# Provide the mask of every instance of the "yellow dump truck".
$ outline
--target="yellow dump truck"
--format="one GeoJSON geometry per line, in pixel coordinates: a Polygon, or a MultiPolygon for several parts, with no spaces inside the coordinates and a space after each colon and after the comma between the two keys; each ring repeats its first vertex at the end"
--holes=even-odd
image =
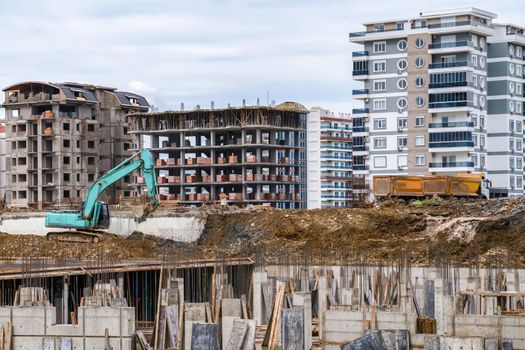
{"type": "Polygon", "coordinates": [[[373,192],[375,197],[379,199],[386,197],[410,198],[429,197],[435,195],[442,197],[467,197],[490,198],[490,181],[486,180],[483,174],[473,174],[465,173],[451,176],[374,176],[373,181],[373,192]]]}

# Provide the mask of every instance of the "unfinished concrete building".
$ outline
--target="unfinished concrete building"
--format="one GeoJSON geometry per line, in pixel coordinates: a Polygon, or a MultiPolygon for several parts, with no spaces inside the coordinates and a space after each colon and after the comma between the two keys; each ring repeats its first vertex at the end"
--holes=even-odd
{"type": "MultiPolygon", "coordinates": [[[[140,146],[150,147],[157,160],[158,182],[161,199],[178,201],[187,206],[196,206],[205,203],[217,203],[221,200],[241,206],[249,204],[263,204],[281,208],[304,208],[306,204],[305,191],[305,148],[306,116],[308,112],[301,104],[288,102],[273,107],[265,106],[246,106],[234,108],[181,111],[171,111],[156,113],[138,113],[129,115],[130,132],[138,137],[140,146]]],[[[138,177],[137,186],[141,185],[142,179],[138,177]]]]}
{"type": "MultiPolygon", "coordinates": [[[[6,181],[4,187],[6,204],[11,207],[32,207],[40,209],[50,206],[66,206],[79,204],[85,196],[85,192],[97,177],[131,155],[133,138],[128,132],[124,116],[130,112],[147,111],[150,105],[143,97],[132,93],[120,92],[113,88],[73,83],[46,83],[33,81],[14,84],[5,88],[5,101],[3,105],[6,111],[6,151],[11,157],[5,157],[6,173],[6,181]]],[[[118,202],[119,198],[130,194],[128,187],[122,185],[129,182],[129,177],[106,191],[105,200],[111,203],[118,202]]]]}

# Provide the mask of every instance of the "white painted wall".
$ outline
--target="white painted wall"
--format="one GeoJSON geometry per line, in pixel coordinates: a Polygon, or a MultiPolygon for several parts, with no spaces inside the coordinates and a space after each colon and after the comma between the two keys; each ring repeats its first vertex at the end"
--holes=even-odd
{"type": "Polygon", "coordinates": [[[320,118],[322,111],[321,109],[312,109],[308,115],[307,122],[307,209],[321,208],[321,166],[320,149],[321,144],[320,137],[320,118]]]}

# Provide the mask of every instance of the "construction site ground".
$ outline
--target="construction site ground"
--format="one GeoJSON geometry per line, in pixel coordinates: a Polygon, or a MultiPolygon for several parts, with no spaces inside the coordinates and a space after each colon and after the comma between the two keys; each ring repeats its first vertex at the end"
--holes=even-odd
{"type": "Polygon", "coordinates": [[[413,265],[432,265],[439,263],[466,266],[494,266],[525,267],[525,198],[486,200],[428,200],[407,204],[392,200],[365,208],[347,209],[283,210],[262,208],[232,209],[203,208],[191,210],[206,218],[205,229],[200,239],[194,243],[181,243],[144,235],[137,232],[126,238],[106,234],[101,243],[76,243],[51,241],[42,236],[0,234],[0,257],[12,257],[91,258],[104,257],[117,259],[161,257],[199,258],[252,256],[265,258],[267,262],[357,263],[393,264],[406,259],[413,265]]]}

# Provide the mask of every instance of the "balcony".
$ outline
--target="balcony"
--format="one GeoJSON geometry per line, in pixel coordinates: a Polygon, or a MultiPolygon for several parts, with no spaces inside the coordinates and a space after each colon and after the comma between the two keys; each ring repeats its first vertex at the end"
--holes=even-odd
{"type": "Polygon", "coordinates": [[[459,81],[461,82],[457,82],[437,83],[430,83],[429,86],[430,89],[436,88],[440,88],[459,87],[465,87],[469,85],[467,81],[459,81]]]}
{"type": "Polygon", "coordinates": [[[353,151],[355,152],[364,151],[368,151],[369,149],[369,147],[364,145],[354,145],[353,147],[353,151]]]}
{"type": "Polygon", "coordinates": [[[342,169],[351,170],[352,168],[352,166],[346,165],[338,165],[332,164],[334,165],[321,165],[321,169],[342,169]]]}
{"type": "Polygon", "coordinates": [[[352,72],[353,76],[364,76],[369,74],[369,71],[367,70],[355,70],[352,72]]]}
{"type": "Polygon", "coordinates": [[[352,57],[364,57],[368,56],[369,52],[367,51],[355,51],[353,52],[352,53],[352,57]]]}
{"type": "Polygon", "coordinates": [[[359,89],[355,90],[352,90],[352,95],[365,95],[369,94],[369,89],[359,89]]]}
{"type": "Polygon", "coordinates": [[[456,141],[454,142],[433,142],[429,143],[429,148],[442,148],[461,147],[474,147],[474,145],[473,141],[456,141]]]}
{"type": "Polygon", "coordinates": [[[354,127],[353,129],[353,133],[358,133],[369,132],[369,128],[367,127],[354,127]]]}
{"type": "Polygon", "coordinates": [[[466,127],[474,127],[474,123],[472,122],[448,122],[446,123],[431,123],[429,124],[429,128],[447,128],[466,127]]]}
{"type": "Polygon", "coordinates": [[[337,126],[325,125],[321,125],[321,130],[330,130],[343,131],[347,131],[349,132],[353,130],[349,127],[341,126],[337,126]]]}
{"type": "Polygon", "coordinates": [[[474,162],[448,162],[444,163],[429,163],[429,167],[432,168],[457,168],[462,167],[460,168],[469,167],[474,167],[474,162]]]}
{"type": "Polygon", "coordinates": [[[457,42],[435,43],[429,45],[429,50],[432,49],[439,49],[448,48],[461,47],[472,46],[472,44],[470,42],[466,41],[459,41],[457,42]]]}
{"type": "Polygon", "coordinates": [[[449,62],[433,63],[429,64],[429,69],[448,68],[460,67],[464,67],[468,66],[468,62],[466,61],[461,61],[459,62],[449,62]]]}
{"type": "Polygon", "coordinates": [[[321,145],[320,149],[337,149],[350,150],[353,148],[349,145],[345,146],[327,145],[321,145]]]}
{"type": "Polygon", "coordinates": [[[367,35],[368,34],[378,33],[391,32],[397,31],[401,31],[404,29],[393,28],[395,29],[385,29],[379,30],[367,31],[353,32],[349,33],[349,38],[363,37],[367,35]]]}
{"type": "MultiPolygon", "coordinates": [[[[365,114],[369,113],[369,108],[354,108],[356,109],[352,109],[352,114],[365,114]]],[[[355,129],[354,130],[355,132],[355,129]]]]}
{"type": "Polygon", "coordinates": [[[322,159],[335,159],[348,160],[352,160],[353,157],[351,156],[344,156],[328,155],[327,155],[319,157],[322,159]]]}
{"type": "Polygon", "coordinates": [[[469,105],[468,101],[451,101],[449,102],[433,102],[429,103],[429,109],[448,108],[464,107],[468,107],[469,105]]]}
{"type": "Polygon", "coordinates": [[[367,171],[369,170],[369,166],[367,165],[354,164],[353,166],[353,170],[356,171],[367,171]]]}
{"type": "Polygon", "coordinates": [[[427,25],[427,29],[446,28],[460,26],[464,26],[473,24],[475,24],[470,21],[460,21],[456,22],[451,22],[445,23],[431,24],[427,25]]]}

